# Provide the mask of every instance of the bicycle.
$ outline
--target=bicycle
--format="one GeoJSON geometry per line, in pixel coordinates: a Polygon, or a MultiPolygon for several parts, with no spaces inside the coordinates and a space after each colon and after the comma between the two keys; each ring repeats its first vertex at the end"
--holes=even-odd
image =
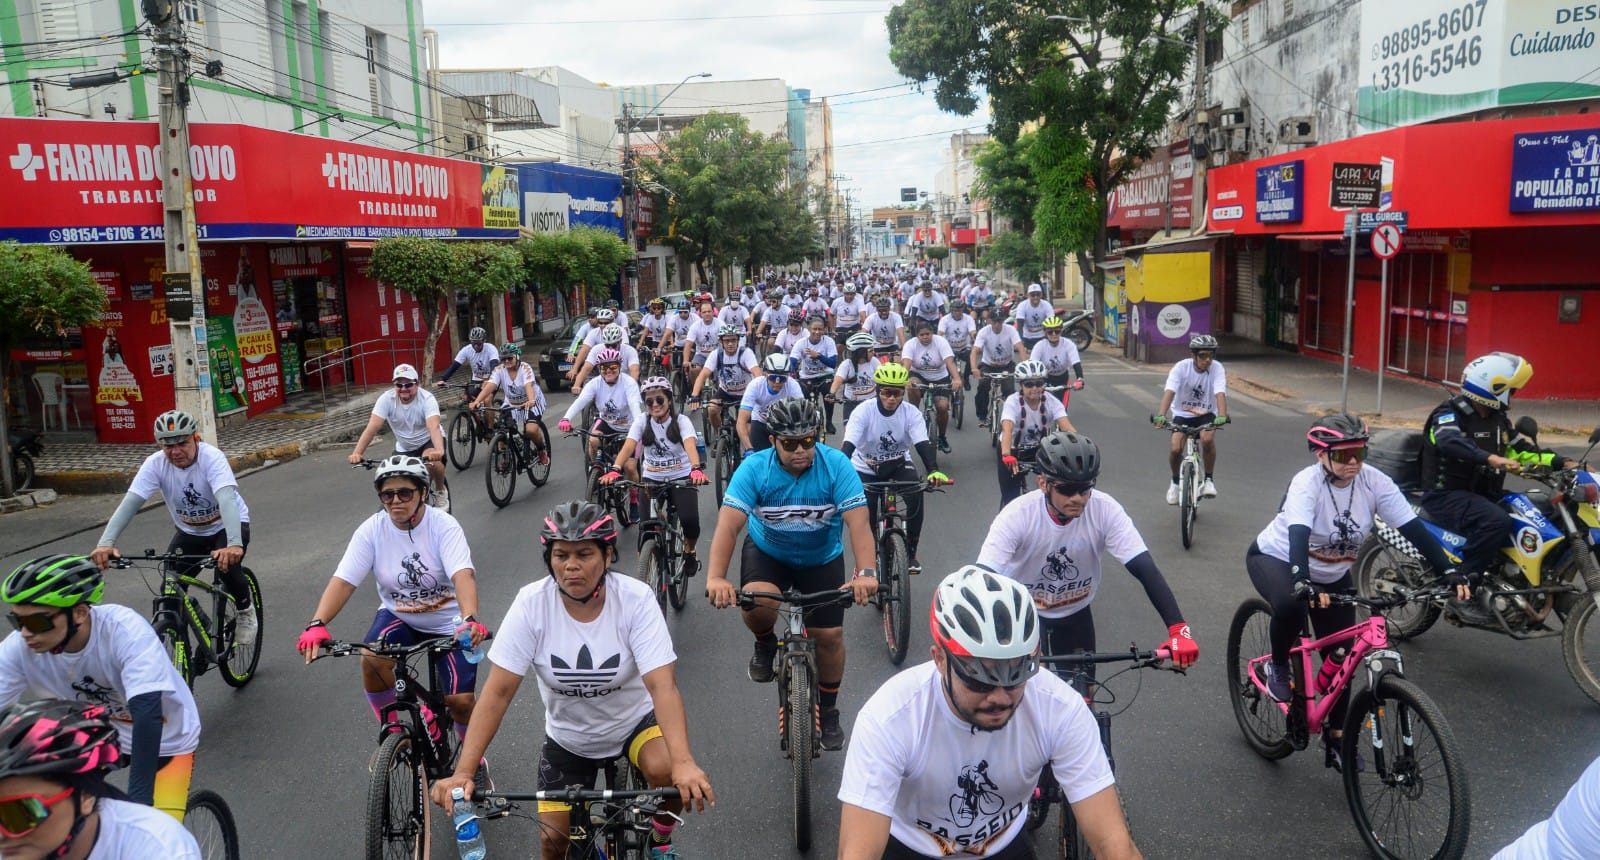
{"type": "Polygon", "coordinates": [[[551,451],[549,431],[540,416],[529,416],[539,429],[545,442],[536,446],[523,435],[522,429],[512,416],[517,407],[501,406],[496,408],[495,427],[489,445],[485,474],[486,488],[491,502],[497,507],[505,507],[513,499],[518,472],[525,471],[535,487],[542,487],[548,482],[551,466],[551,451]]]}
{"type": "Polygon", "coordinates": [[[194,790],[187,796],[183,826],[194,838],[200,850],[200,856],[206,860],[240,860],[240,843],[235,820],[230,807],[218,793],[210,790],[194,790]]]}
{"type": "Polygon", "coordinates": [[[1185,435],[1184,448],[1179,468],[1179,490],[1180,528],[1183,547],[1187,549],[1192,546],[1195,521],[1202,496],[1201,489],[1204,474],[1199,437],[1202,432],[1218,429],[1218,425],[1191,427],[1169,422],[1164,425],[1157,425],[1156,429],[1170,432],[1181,433],[1185,435]]]}
{"type": "Polygon", "coordinates": [[[624,432],[595,432],[577,428],[566,435],[581,437],[586,443],[590,437],[599,439],[596,455],[586,459],[586,498],[605,509],[610,509],[617,518],[619,527],[626,527],[631,523],[629,494],[615,484],[605,485],[600,483],[600,478],[612,470],[612,465],[628,435],[624,432]]]}
{"type": "Polygon", "coordinates": [[[1230,625],[1227,650],[1229,694],[1236,718],[1251,750],[1272,761],[1308,747],[1311,734],[1322,733],[1340,698],[1350,693],[1339,753],[1347,803],[1361,837],[1373,856],[1383,858],[1460,858],[1465,851],[1470,825],[1469,789],[1464,765],[1453,734],[1436,704],[1416,684],[1404,678],[1401,654],[1390,648],[1385,612],[1415,600],[1444,600],[1452,589],[1433,587],[1414,594],[1385,599],[1370,599],[1348,594],[1330,595],[1333,605],[1366,607],[1371,617],[1341,631],[1313,640],[1302,631],[1299,644],[1292,649],[1295,694],[1291,702],[1277,703],[1267,692],[1262,670],[1270,655],[1270,606],[1257,596],[1241,603],[1230,625]],[[1339,645],[1349,651],[1325,689],[1313,665],[1314,653],[1339,645]],[[1446,808],[1443,820],[1428,828],[1433,835],[1418,836],[1417,828],[1432,815],[1442,793],[1446,808]],[[1358,673],[1367,678],[1365,687],[1352,691],[1358,673]],[[1370,762],[1360,762],[1364,737],[1370,762]]]}
{"type": "Polygon", "coordinates": [[[1013,378],[1013,374],[1008,371],[1003,373],[984,372],[980,374],[983,380],[989,381],[988,392],[987,425],[989,432],[991,447],[998,448],[1000,433],[1000,426],[1005,397],[1003,384],[1013,378]]]}
{"type": "Polygon", "coordinates": [[[738,603],[743,610],[777,602],[778,621],[773,628],[779,640],[775,658],[779,707],[779,749],[791,762],[793,831],[795,847],[802,852],[809,850],[811,839],[811,793],[812,759],[820,756],[820,709],[817,703],[818,689],[815,644],[806,633],[805,616],[808,611],[837,603],[848,604],[853,600],[849,590],[830,590],[806,594],[790,589],[779,595],[766,592],[738,591],[738,603]]]}
{"type": "Polygon", "coordinates": [[[937,440],[938,436],[936,402],[941,395],[948,398],[952,391],[952,386],[947,383],[941,384],[924,382],[919,380],[913,380],[917,387],[922,393],[918,406],[925,424],[928,439],[937,440]]]}
{"type": "MultiPolygon", "coordinates": [[[[717,506],[721,506],[724,494],[732,475],[743,459],[742,446],[736,431],[736,408],[724,408],[720,426],[713,433],[708,413],[702,422],[703,438],[711,438],[707,449],[713,468],[712,484],[717,506]]],[[[717,401],[714,395],[703,393],[701,399],[701,409],[705,414],[705,407],[717,401]]]]}
{"type": "MultiPolygon", "coordinates": [[[[449,514],[451,508],[446,497],[447,503],[442,506],[438,504],[439,494],[438,490],[433,487],[430,479],[427,493],[426,504],[431,507],[436,507],[449,514]]],[[[384,460],[364,458],[352,465],[352,469],[358,467],[370,471],[376,469],[384,460]]]]}
{"type": "MultiPolygon", "coordinates": [[[[1111,771],[1116,772],[1111,743],[1110,725],[1112,717],[1127,711],[1139,694],[1137,687],[1125,706],[1115,712],[1108,711],[1105,707],[1116,703],[1117,697],[1104,684],[1127,672],[1149,668],[1184,674],[1185,670],[1167,664],[1171,651],[1165,647],[1143,652],[1132,646],[1125,652],[1081,652],[1063,655],[1045,653],[1040,656],[1040,664],[1052,666],[1052,670],[1083,696],[1093,711],[1102,747],[1111,771]],[[1090,674],[1090,666],[1126,662],[1134,664],[1101,681],[1096,681],[1090,674]]],[[[1061,860],[1087,860],[1092,853],[1048,764],[1042,773],[1039,787],[1028,806],[1026,826],[1029,831],[1038,829],[1047,817],[1051,804],[1059,804],[1059,824],[1058,847],[1061,860]]],[[[1118,794],[1126,820],[1126,799],[1118,794]]]]}
{"type": "Polygon", "coordinates": [[[605,766],[606,785],[618,787],[599,790],[571,788],[530,792],[489,791],[484,793],[485,799],[505,801],[509,804],[516,801],[555,802],[570,805],[569,843],[566,856],[572,860],[649,860],[649,836],[653,829],[652,818],[660,813],[663,802],[679,798],[677,788],[647,788],[641,774],[623,757],[605,766]]]}
{"type": "Polygon", "coordinates": [[[879,480],[862,482],[869,498],[875,493],[882,497],[879,516],[873,524],[877,554],[876,561],[879,574],[879,588],[872,601],[883,617],[884,636],[892,665],[898,666],[904,662],[910,637],[911,607],[911,592],[908,539],[904,527],[905,515],[899,506],[897,492],[920,493],[942,491],[922,481],[879,480]]]}
{"type": "Polygon", "coordinates": [[[956,351],[954,359],[957,365],[958,375],[963,381],[962,388],[954,392],[950,399],[950,409],[951,419],[956,429],[961,430],[964,426],[964,418],[967,380],[970,375],[970,362],[969,353],[965,350],[956,351]]]}
{"type": "MultiPolygon", "coordinates": [[[[444,635],[409,645],[329,641],[312,661],[341,656],[370,656],[393,660],[395,701],[382,709],[379,745],[371,761],[365,827],[365,857],[369,860],[403,857],[425,858],[429,849],[430,831],[428,788],[431,782],[452,775],[460,748],[448,723],[449,714],[431,655],[453,651],[461,645],[454,639],[444,635]],[[429,657],[427,684],[422,683],[410,662],[421,654],[429,657]]],[[[504,813],[503,807],[489,803],[492,816],[504,813]]]]}
{"type": "MultiPolygon", "coordinates": [[[[806,380],[799,380],[804,393],[804,399],[815,410],[815,414],[820,416],[826,414],[827,402],[827,383],[831,382],[832,376],[822,378],[824,384],[814,385],[808,385],[806,380]]],[[[826,443],[827,437],[827,428],[825,423],[818,429],[817,438],[818,443],[826,443]]]]}
{"type": "Polygon", "coordinates": [[[119,569],[136,568],[159,571],[159,587],[144,579],[154,597],[150,622],[175,668],[189,687],[213,665],[219,667],[224,683],[240,689],[252,680],[259,661],[264,627],[264,611],[258,580],[248,566],[239,568],[249,588],[257,628],[252,642],[236,642],[234,636],[239,614],[232,597],[215,576],[209,584],[195,575],[200,569],[216,569],[215,560],[208,555],[191,556],[173,552],[159,554],[153,549],[146,549],[142,556],[123,556],[111,560],[110,565],[119,569]],[[201,599],[188,592],[193,587],[212,599],[211,614],[201,604],[201,599]],[[160,562],[156,568],[147,563],[160,562]]]}
{"type": "Polygon", "coordinates": [[[461,384],[462,397],[455,406],[457,411],[450,420],[445,438],[447,453],[451,463],[457,471],[464,471],[472,465],[478,443],[486,442],[490,438],[491,430],[483,416],[478,410],[469,407],[482,383],[477,381],[471,384],[461,384]]]}
{"type": "Polygon", "coordinates": [[[688,478],[653,483],[618,480],[614,486],[631,488],[648,497],[649,505],[641,510],[638,544],[638,578],[650,586],[662,605],[670,604],[675,611],[682,611],[686,604],[688,579],[682,571],[684,537],[670,488],[696,486],[688,478]]]}

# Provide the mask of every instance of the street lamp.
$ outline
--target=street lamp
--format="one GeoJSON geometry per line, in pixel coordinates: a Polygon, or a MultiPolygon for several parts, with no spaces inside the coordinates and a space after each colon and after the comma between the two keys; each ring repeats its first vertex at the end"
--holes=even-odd
{"type": "MultiPolygon", "coordinates": [[[[633,166],[631,146],[631,132],[634,127],[636,118],[632,116],[630,103],[624,100],[622,121],[624,138],[623,171],[624,203],[624,225],[627,241],[634,243],[636,248],[643,249],[635,234],[635,187],[632,180],[633,166]]],[[[691,79],[712,77],[710,71],[687,75],[642,116],[647,117],[655,113],[657,109],[691,79]]],[[[628,277],[628,307],[638,305],[638,281],[636,272],[628,277]]],[[[657,134],[659,144],[660,123],[658,118],[657,134]]]]}

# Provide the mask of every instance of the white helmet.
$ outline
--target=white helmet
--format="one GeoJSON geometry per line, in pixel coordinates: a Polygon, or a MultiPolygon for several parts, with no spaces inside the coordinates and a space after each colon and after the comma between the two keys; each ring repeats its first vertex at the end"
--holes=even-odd
{"type": "Polygon", "coordinates": [[[1027,380],[1044,379],[1048,376],[1046,366],[1043,362],[1029,359],[1018,363],[1014,371],[1015,378],[1019,380],[1027,380]]]}
{"type": "Polygon", "coordinates": [[[626,335],[626,331],[620,324],[614,323],[610,323],[603,327],[601,331],[601,337],[604,344],[610,346],[614,346],[622,342],[626,335]]]}
{"type": "Polygon", "coordinates": [[[616,312],[609,308],[600,308],[593,313],[597,321],[603,324],[613,321],[616,317],[616,312]]]}
{"type": "Polygon", "coordinates": [[[426,465],[420,458],[409,455],[395,454],[381,461],[375,469],[374,487],[379,488],[386,479],[394,477],[405,477],[413,479],[424,490],[428,485],[428,473],[426,465]]]}
{"type": "Polygon", "coordinates": [[[761,366],[764,373],[771,374],[787,374],[792,371],[793,359],[788,354],[780,352],[774,352],[764,358],[761,366]]]}
{"type": "Polygon", "coordinates": [[[1518,355],[1502,352],[1494,352],[1475,359],[1467,365],[1463,372],[1461,390],[1465,397],[1488,408],[1500,410],[1508,408],[1512,393],[1526,384],[1532,376],[1533,370],[1531,364],[1518,355]]]}
{"type": "Polygon", "coordinates": [[[930,628],[935,643],[963,675],[979,682],[1004,686],[1014,686],[1024,682],[1037,673],[1040,625],[1031,595],[1021,583],[978,565],[967,565],[946,576],[937,588],[930,609],[930,628]]]}
{"type": "Polygon", "coordinates": [[[173,409],[163,413],[156,418],[153,425],[155,438],[158,443],[164,443],[176,440],[185,440],[194,436],[198,431],[198,425],[194,418],[187,413],[177,409],[173,409]]]}

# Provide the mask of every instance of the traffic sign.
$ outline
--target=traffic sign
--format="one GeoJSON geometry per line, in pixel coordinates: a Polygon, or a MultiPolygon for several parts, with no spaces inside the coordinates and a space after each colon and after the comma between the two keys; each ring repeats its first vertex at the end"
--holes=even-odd
{"type": "Polygon", "coordinates": [[[1368,233],[1373,231],[1378,224],[1394,224],[1403,233],[1407,231],[1409,210],[1386,210],[1384,211],[1361,211],[1357,213],[1357,230],[1361,233],[1368,233]]]}
{"type": "Polygon", "coordinates": [[[1377,226],[1372,233],[1371,246],[1375,255],[1382,259],[1387,260],[1393,258],[1400,251],[1402,244],[1402,240],[1399,227],[1392,223],[1385,223],[1377,226]]]}

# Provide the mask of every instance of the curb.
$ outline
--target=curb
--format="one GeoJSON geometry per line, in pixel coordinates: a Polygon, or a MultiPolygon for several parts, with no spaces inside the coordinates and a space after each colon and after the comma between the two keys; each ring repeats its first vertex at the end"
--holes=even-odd
{"type": "Polygon", "coordinates": [[[52,504],[59,498],[57,493],[54,489],[43,488],[19,491],[15,496],[7,497],[0,497],[0,514],[20,511],[46,505],[52,504]]]}
{"type": "Polygon", "coordinates": [[[1253,378],[1238,375],[1234,375],[1234,383],[1241,383],[1247,387],[1258,389],[1280,400],[1291,400],[1299,397],[1298,393],[1261,382],[1253,378]]]}

